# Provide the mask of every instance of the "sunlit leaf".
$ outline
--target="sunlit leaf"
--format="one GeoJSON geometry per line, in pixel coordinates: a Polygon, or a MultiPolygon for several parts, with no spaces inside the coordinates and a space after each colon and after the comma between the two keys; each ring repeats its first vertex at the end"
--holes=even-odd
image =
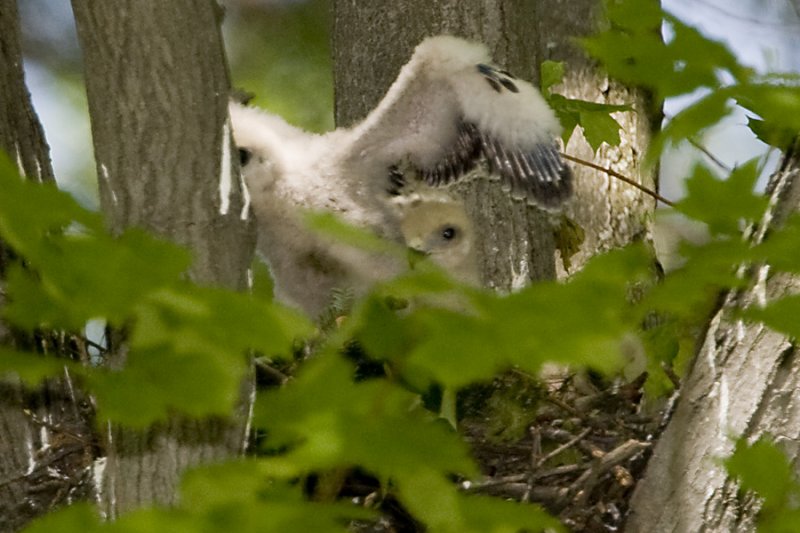
{"type": "Polygon", "coordinates": [[[271,445],[289,444],[293,446],[291,454],[269,461],[272,467],[287,474],[295,467],[295,475],[315,469],[358,464],[377,474],[393,477],[421,464],[432,464],[439,472],[458,472],[468,475],[475,474],[475,468],[461,439],[444,425],[432,424],[412,407],[417,403],[415,396],[384,380],[371,380],[356,384],[352,383],[352,368],[338,357],[330,354],[308,363],[294,382],[280,391],[268,393],[258,400],[255,423],[264,428],[273,439],[271,445]]]}
{"type": "Polygon", "coordinates": [[[792,465],[785,454],[769,438],[762,438],[751,445],[747,444],[746,440],[740,439],[733,454],[725,460],[725,465],[729,473],[739,479],[743,489],[755,491],[760,497],[764,498],[764,509],[779,508],[787,504],[791,494],[797,494],[798,484],[794,478],[792,465]]]}

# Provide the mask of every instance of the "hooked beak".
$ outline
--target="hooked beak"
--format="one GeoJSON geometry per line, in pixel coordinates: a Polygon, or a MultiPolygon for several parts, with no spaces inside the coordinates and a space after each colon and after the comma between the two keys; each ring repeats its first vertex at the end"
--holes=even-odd
{"type": "Polygon", "coordinates": [[[412,245],[416,243],[409,243],[407,250],[407,256],[410,269],[414,269],[415,265],[430,255],[429,252],[426,252],[412,246],[412,245]]]}

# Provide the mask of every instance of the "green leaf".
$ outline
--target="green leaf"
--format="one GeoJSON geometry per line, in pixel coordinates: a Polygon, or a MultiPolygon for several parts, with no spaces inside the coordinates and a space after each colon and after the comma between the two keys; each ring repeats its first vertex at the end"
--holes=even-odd
{"type": "Polygon", "coordinates": [[[11,349],[0,347],[0,376],[12,376],[17,377],[29,385],[35,386],[45,379],[63,374],[66,368],[76,373],[80,371],[81,367],[66,359],[32,353],[21,352],[11,349]]]}
{"type": "Polygon", "coordinates": [[[727,235],[738,239],[741,232],[742,222],[755,222],[764,214],[768,202],[767,198],[755,192],[755,188],[758,177],[758,160],[751,160],[733,171],[726,180],[717,179],[705,166],[700,165],[696,166],[692,175],[686,182],[688,196],[676,205],[677,209],[688,216],[706,223],[713,235],[727,235]]]}
{"type": "Polygon", "coordinates": [[[602,143],[606,143],[611,146],[617,146],[620,142],[620,138],[619,131],[621,127],[619,123],[608,114],[593,112],[582,112],[580,115],[580,123],[583,128],[586,139],[594,151],[598,150],[602,143]]]}
{"type": "Polygon", "coordinates": [[[91,374],[90,383],[98,401],[99,416],[131,426],[142,426],[158,420],[163,420],[174,410],[196,417],[230,414],[240,398],[241,383],[249,369],[248,353],[253,349],[267,355],[288,357],[295,339],[312,334],[312,325],[297,312],[244,295],[218,289],[202,288],[187,284],[180,289],[165,290],[154,294],[137,308],[130,338],[130,352],[123,372],[97,371],[91,374]]]}
{"type": "Polygon", "coordinates": [[[565,531],[558,520],[550,516],[537,505],[500,501],[485,496],[465,495],[459,492],[453,484],[431,469],[418,468],[407,472],[397,478],[397,484],[411,512],[431,531],[461,533],[515,533],[522,530],[531,532],[546,531],[565,531]]]}
{"type": "Polygon", "coordinates": [[[19,254],[31,260],[39,259],[39,254],[49,236],[62,234],[72,223],[77,223],[79,227],[92,231],[101,231],[102,222],[99,216],[80,207],[75,200],[66,193],[60,191],[52,184],[39,184],[21,178],[6,155],[0,152],[0,224],[0,237],[19,254]]]}
{"type": "Polygon", "coordinates": [[[584,129],[584,133],[591,146],[595,150],[604,142],[610,145],[619,145],[619,132],[620,126],[610,113],[632,111],[632,106],[628,105],[602,104],[588,101],[566,98],[560,95],[554,94],[548,98],[549,103],[558,117],[563,129],[562,140],[567,143],[576,125],[580,124],[584,129]]]}
{"type": "Polygon", "coordinates": [[[565,71],[565,66],[564,62],[546,60],[541,63],[540,69],[541,87],[543,94],[549,95],[551,87],[562,82],[565,71]]]}
{"type": "Polygon", "coordinates": [[[345,244],[365,251],[397,256],[401,258],[405,257],[405,250],[400,246],[383,239],[369,231],[349,224],[330,213],[307,213],[305,220],[307,227],[322,236],[328,237],[338,244],[345,244]]]}
{"type": "MultiPolygon", "coordinates": [[[[619,344],[629,331],[636,330],[639,317],[628,306],[630,282],[649,276],[650,259],[641,247],[632,247],[595,258],[568,283],[538,283],[511,295],[502,296],[486,293],[471,293],[463,305],[418,305],[401,318],[382,317],[381,327],[370,334],[371,323],[365,322],[360,338],[379,338],[380,332],[388,328],[401,332],[412,332],[403,343],[392,343],[393,366],[405,376],[414,375],[413,382],[420,382],[422,374],[446,387],[457,388],[473,382],[491,378],[497,371],[515,365],[535,374],[544,362],[551,361],[577,365],[588,364],[598,369],[608,371],[620,364],[619,344]]],[[[367,343],[370,349],[380,348],[380,342],[367,343]]]]}
{"type": "Polygon", "coordinates": [[[433,423],[411,407],[417,404],[417,398],[385,380],[370,380],[356,384],[352,382],[352,368],[336,355],[328,354],[306,364],[295,381],[281,390],[267,393],[258,399],[254,423],[268,430],[268,447],[291,445],[291,453],[265,462],[278,475],[293,476],[314,470],[357,464],[378,475],[393,478],[421,465],[429,464],[441,472],[457,472],[473,476],[476,472],[465,445],[458,436],[439,423],[433,423]]]}
{"type": "Polygon", "coordinates": [[[652,90],[659,99],[689,93],[701,88],[718,88],[722,86],[723,73],[727,73],[739,82],[745,82],[752,77],[752,72],[738,63],[733,53],[721,43],[704,37],[695,29],[684,24],[676,18],[662,12],[657,2],[644,2],[637,0],[619,0],[607,3],[608,29],[581,41],[588,53],[602,62],[612,77],[633,85],[643,86],[652,90]],[[660,31],[663,19],[669,28],[666,42],[661,38],[660,31]]]}
{"type": "Polygon", "coordinates": [[[797,319],[800,308],[800,296],[796,295],[790,295],[771,302],[765,307],[761,308],[751,307],[743,312],[743,316],[749,319],[761,321],[773,329],[780,331],[792,337],[800,337],[800,323],[797,319]]]}
{"type": "Polygon", "coordinates": [[[681,250],[687,261],[683,267],[667,275],[663,282],[653,287],[639,304],[644,313],[648,310],[669,313],[692,323],[704,320],[714,305],[721,290],[742,286],[747,281],[736,275],[736,266],[753,258],[751,248],[742,238],[714,241],[702,246],[684,245],[681,250]]]}
{"type": "Polygon", "coordinates": [[[177,281],[189,265],[189,254],[172,244],[157,240],[138,230],[129,230],[116,239],[101,233],[94,235],[55,235],[36,247],[28,246],[27,250],[33,250],[33,257],[24,270],[14,269],[9,276],[10,303],[5,313],[6,317],[19,326],[30,328],[41,326],[79,330],[89,319],[102,318],[116,324],[122,324],[131,314],[134,306],[150,292],[177,281]]]}
{"type": "Polygon", "coordinates": [[[538,505],[528,504],[510,501],[499,501],[495,498],[483,496],[468,496],[459,494],[458,498],[460,507],[465,518],[466,523],[470,524],[470,530],[476,533],[488,532],[497,533],[515,533],[523,530],[533,532],[540,531],[555,532],[566,531],[560,521],[551,516],[538,505]]]}
{"type": "Polygon", "coordinates": [[[788,127],[775,125],[752,117],[748,117],[748,126],[758,139],[771,146],[785,151],[791,144],[797,136],[797,130],[788,127]]]}
{"type": "Polygon", "coordinates": [[[181,486],[181,507],[191,513],[206,517],[207,522],[213,522],[218,531],[346,531],[345,524],[350,520],[376,518],[375,513],[363,508],[343,503],[329,504],[308,501],[304,498],[300,484],[283,482],[268,475],[269,468],[263,461],[249,460],[240,460],[193,469],[184,475],[181,486]]]}
{"type": "MultiPolygon", "coordinates": [[[[800,130],[800,82],[795,81],[795,85],[759,83],[743,84],[732,90],[732,95],[740,105],[757,114],[762,120],[768,124],[771,132],[793,132],[793,139],[800,130]]],[[[785,149],[789,144],[782,144],[779,148],[785,149]]],[[[771,133],[772,137],[781,133],[771,133]]]]}
{"type": "Polygon", "coordinates": [[[647,158],[650,163],[657,161],[665,146],[672,145],[698,136],[707,129],[717,124],[733,110],[728,102],[730,97],[728,91],[718,90],[710,93],[687,107],[670,119],[661,131],[655,135],[648,152],[647,158]]]}
{"type": "Polygon", "coordinates": [[[779,227],[771,231],[766,239],[752,251],[755,258],[769,264],[771,268],[781,271],[795,273],[800,273],[800,256],[797,252],[800,247],[800,214],[794,213],[779,227]]]}
{"type": "Polygon", "coordinates": [[[741,486],[744,490],[753,490],[764,499],[764,510],[768,511],[786,506],[791,495],[797,495],[798,485],[794,478],[792,465],[784,453],[768,438],[763,437],[749,446],[744,438],[737,441],[734,453],[724,463],[729,473],[740,480],[741,486]]]}
{"type": "Polygon", "coordinates": [[[28,526],[25,530],[26,533],[50,533],[56,531],[60,533],[89,533],[101,530],[102,525],[95,506],[87,503],[79,502],[49,514],[43,516],[37,519],[28,526]]]}

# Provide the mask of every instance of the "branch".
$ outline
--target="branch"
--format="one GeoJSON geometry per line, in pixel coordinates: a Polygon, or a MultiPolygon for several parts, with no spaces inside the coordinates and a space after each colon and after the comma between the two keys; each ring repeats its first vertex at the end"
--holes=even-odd
{"type": "Polygon", "coordinates": [[[613,170],[573,156],[563,153],[559,154],[566,159],[588,167],[605,173],[638,189],[648,195],[670,207],[674,207],[675,203],[669,200],[632,179],[625,176],[613,170]]]}

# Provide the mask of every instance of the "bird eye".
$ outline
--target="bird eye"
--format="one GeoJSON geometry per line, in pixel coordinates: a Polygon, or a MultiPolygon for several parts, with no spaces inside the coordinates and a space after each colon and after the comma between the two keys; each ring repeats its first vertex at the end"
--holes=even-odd
{"type": "Polygon", "coordinates": [[[247,165],[250,160],[252,156],[252,152],[249,150],[240,148],[238,151],[239,155],[240,162],[240,166],[243,167],[247,165]]]}
{"type": "Polygon", "coordinates": [[[456,237],[457,232],[455,228],[451,226],[446,226],[448,227],[443,228],[441,234],[442,238],[446,240],[451,240],[456,237]]]}

